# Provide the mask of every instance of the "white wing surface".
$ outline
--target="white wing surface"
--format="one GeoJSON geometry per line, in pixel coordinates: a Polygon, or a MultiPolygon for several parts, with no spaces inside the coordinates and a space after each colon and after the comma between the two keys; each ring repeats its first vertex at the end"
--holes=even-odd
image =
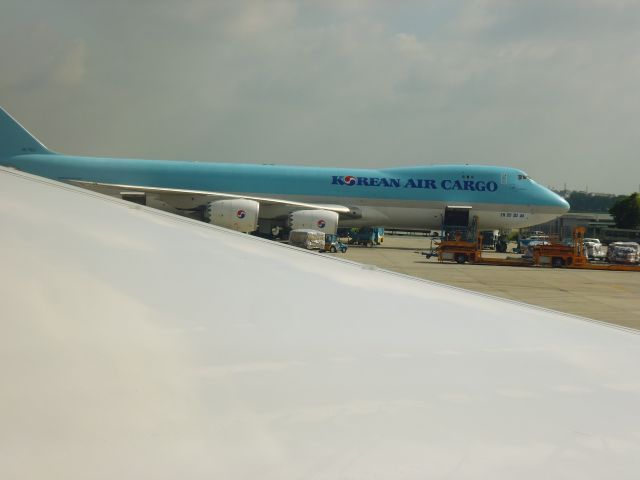
{"type": "Polygon", "coordinates": [[[640,337],[634,332],[385,272],[283,246],[20,173],[0,169],[0,301],[2,333],[0,337],[0,478],[128,479],[480,479],[637,479],[640,474],[640,337]]]}

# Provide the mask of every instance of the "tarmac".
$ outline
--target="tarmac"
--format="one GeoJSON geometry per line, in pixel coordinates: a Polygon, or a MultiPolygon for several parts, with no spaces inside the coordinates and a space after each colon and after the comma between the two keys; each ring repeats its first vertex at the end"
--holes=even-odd
{"type": "Polygon", "coordinates": [[[495,266],[438,262],[437,258],[428,259],[420,253],[430,248],[430,239],[422,236],[392,236],[386,235],[383,244],[373,247],[350,246],[345,254],[331,254],[341,258],[412,276],[516,301],[640,330],[640,272],[591,271],[558,268],[495,266]]]}

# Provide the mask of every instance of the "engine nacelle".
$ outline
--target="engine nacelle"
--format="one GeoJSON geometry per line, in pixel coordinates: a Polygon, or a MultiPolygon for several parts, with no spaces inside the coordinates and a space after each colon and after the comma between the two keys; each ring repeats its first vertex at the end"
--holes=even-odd
{"type": "Polygon", "coordinates": [[[259,203],[253,200],[244,199],[214,200],[207,205],[203,215],[205,220],[211,224],[246,233],[255,231],[258,225],[259,203]]]}
{"type": "Polygon", "coordinates": [[[339,216],[337,212],[326,210],[300,210],[292,212],[289,216],[289,220],[288,224],[291,229],[312,229],[335,234],[337,231],[339,216]]]}

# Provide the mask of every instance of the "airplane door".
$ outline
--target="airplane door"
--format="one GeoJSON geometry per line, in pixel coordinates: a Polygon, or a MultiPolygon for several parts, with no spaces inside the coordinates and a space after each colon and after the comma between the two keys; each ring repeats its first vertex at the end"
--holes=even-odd
{"type": "Polygon", "coordinates": [[[470,215],[471,207],[458,208],[454,207],[446,207],[444,212],[443,225],[445,231],[455,229],[464,229],[468,228],[470,215]]]}

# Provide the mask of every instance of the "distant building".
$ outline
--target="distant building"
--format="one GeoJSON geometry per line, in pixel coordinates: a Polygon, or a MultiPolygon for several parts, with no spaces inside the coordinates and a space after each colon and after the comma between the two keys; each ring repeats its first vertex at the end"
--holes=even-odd
{"type": "Polygon", "coordinates": [[[635,242],[640,243],[640,229],[626,229],[616,228],[610,227],[612,228],[605,228],[600,231],[598,237],[602,242],[607,244],[613,242],[619,241],[628,242],[635,242]]]}
{"type": "Polygon", "coordinates": [[[604,230],[615,227],[615,223],[612,216],[607,213],[573,213],[569,212],[551,221],[538,225],[530,227],[522,234],[526,234],[529,231],[541,231],[550,236],[558,236],[563,239],[570,238],[575,227],[582,226],[586,228],[586,237],[593,237],[600,238],[604,230]]]}
{"type": "Polygon", "coordinates": [[[571,190],[554,191],[570,203],[572,211],[546,223],[533,226],[521,230],[521,236],[526,236],[535,231],[543,232],[553,238],[570,239],[575,227],[582,226],[586,228],[586,238],[599,238],[604,244],[616,241],[631,241],[640,242],[640,229],[620,229],[615,227],[615,222],[611,214],[607,213],[616,200],[625,196],[613,194],[571,190]],[[588,209],[590,213],[583,213],[588,209]],[[584,212],[575,212],[576,209],[584,212]]]}

